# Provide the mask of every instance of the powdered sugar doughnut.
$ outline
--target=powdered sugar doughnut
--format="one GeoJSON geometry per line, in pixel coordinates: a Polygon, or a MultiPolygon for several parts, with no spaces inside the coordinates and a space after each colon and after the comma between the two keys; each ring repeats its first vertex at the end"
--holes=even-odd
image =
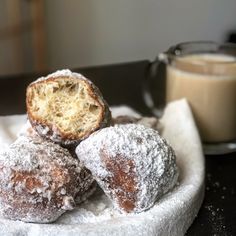
{"type": "MultiPolygon", "coordinates": [[[[81,185],[84,185],[78,190],[80,191],[76,194],[75,201],[75,202],[77,205],[88,199],[96,190],[97,186],[97,184],[95,180],[93,178],[90,171],[88,169],[81,165],[82,171],[84,176],[82,177],[83,181],[82,183],[81,181],[81,185]]],[[[33,139],[37,138],[39,140],[40,138],[42,142],[43,140],[44,139],[40,136],[38,134],[32,127],[29,121],[27,119],[27,122],[25,123],[17,134],[17,137],[25,136],[33,139]]],[[[72,157],[77,159],[77,156],[75,152],[75,148],[74,146],[70,146],[66,148],[68,150],[72,157]]]]}
{"type": "Polygon", "coordinates": [[[71,72],[70,70],[61,70],[47,76],[39,79],[29,85],[26,94],[26,103],[28,116],[33,128],[37,131],[39,135],[59,144],[65,145],[65,146],[77,144],[82,140],[90,135],[94,131],[107,126],[110,124],[111,116],[109,108],[106,102],[103,98],[98,88],[90,81],[80,74],[71,72]]]}
{"type": "Polygon", "coordinates": [[[164,138],[161,137],[158,132],[153,129],[144,127],[143,125],[129,124],[124,125],[116,125],[112,127],[105,128],[94,133],[88,138],[80,143],[76,149],[76,153],[78,157],[92,173],[100,186],[112,201],[115,207],[125,212],[141,212],[151,207],[161,196],[172,188],[176,184],[178,176],[178,172],[175,159],[175,155],[173,150],[164,138]]]}
{"type": "Polygon", "coordinates": [[[0,214],[6,218],[28,222],[46,223],[55,221],[58,217],[66,211],[74,208],[75,202],[75,198],[87,191],[93,182],[93,178],[88,173],[78,160],[73,158],[67,150],[54,143],[47,141],[43,141],[42,138],[21,136],[14,143],[10,145],[8,149],[3,151],[0,155],[0,214]]]}

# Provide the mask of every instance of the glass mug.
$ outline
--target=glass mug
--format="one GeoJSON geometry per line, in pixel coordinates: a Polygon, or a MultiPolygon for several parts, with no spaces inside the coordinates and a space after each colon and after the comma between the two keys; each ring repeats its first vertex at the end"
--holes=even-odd
{"type": "Polygon", "coordinates": [[[232,44],[220,44],[213,42],[198,41],[200,42],[190,42],[182,43],[172,47],[166,52],[159,54],[156,60],[151,63],[148,79],[145,82],[143,92],[145,104],[149,107],[153,114],[159,117],[162,115],[163,109],[166,103],[183,98],[186,98],[192,110],[203,144],[205,154],[219,154],[236,151],[236,45],[232,44]]]}

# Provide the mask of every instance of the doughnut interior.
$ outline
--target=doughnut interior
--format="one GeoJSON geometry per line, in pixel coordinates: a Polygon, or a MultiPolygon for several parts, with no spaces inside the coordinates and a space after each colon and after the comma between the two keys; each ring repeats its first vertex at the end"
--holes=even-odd
{"type": "Polygon", "coordinates": [[[86,134],[88,130],[91,130],[97,127],[103,118],[104,108],[95,94],[89,82],[69,77],[56,77],[58,78],[49,79],[45,81],[40,81],[30,86],[27,91],[27,106],[28,112],[33,120],[39,121],[51,127],[56,124],[56,128],[65,135],[70,138],[77,138],[82,137],[86,134]]]}

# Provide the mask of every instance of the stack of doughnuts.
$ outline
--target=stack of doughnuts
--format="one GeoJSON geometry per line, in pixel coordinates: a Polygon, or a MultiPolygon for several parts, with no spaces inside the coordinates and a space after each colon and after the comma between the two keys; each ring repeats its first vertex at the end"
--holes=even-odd
{"type": "Polygon", "coordinates": [[[22,130],[16,141],[5,150],[0,153],[0,214],[5,218],[27,222],[47,223],[55,221],[65,212],[73,209],[95,192],[97,183],[112,202],[114,207],[121,212],[130,213],[138,213],[148,209],[164,194],[173,188],[177,181],[178,175],[178,170],[173,149],[157,130],[160,126],[157,118],[150,118],[138,119],[130,117],[120,117],[112,119],[110,110],[99,89],[90,81],[82,75],[68,70],[62,70],[38,79],[29,85],[26,92],[26,102],[28,118],[28,122],[22,130]]]}

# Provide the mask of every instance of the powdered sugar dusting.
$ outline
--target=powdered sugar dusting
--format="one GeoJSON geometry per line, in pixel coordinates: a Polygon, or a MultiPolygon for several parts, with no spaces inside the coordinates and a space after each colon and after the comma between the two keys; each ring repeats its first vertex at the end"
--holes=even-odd
{"type": "Polygon", "coordinates": [[[0,154],[0,214],[8,218],[22,220],[28,222],[50,222],[54,221],[63,213],[67,210],[73,209],[75,205],[75,198],[78,193],[82,194],[89,188],[93,181],[91,175],[84,168],[79,161],[73,158],[67,150],[51,142],[42,140],[40,137],[35,136],[31,138],[24,136],[20,136],[14,143],[10,145],[8,149],[3,150],[0,154]]]}
{"type": "Polygon", "coordinates": [[[81,74],[80,73],[72,72],[68,69],[64,69],[62,70],[57,70],[56,72],[46,75],[48,76],[38,78],[38,79],[33,82],[34,83],[35,83],[39,82],[44,81],[50,78],[67,77],[71,77],[80,79],[85,80],[90,83],[91,83],[90,80],[89,80],[81,74]]]}
{"type": "Polygon", "coordinates": [[[160,132],[161,132],[162,128],[162,124],[161,124],[160,120],[159,120],[155,117],[140,117],[138,118],[134,116],[118,116],[114,118],[113,119],[113,123],[116,124],[132,124],[130,123],[136,124],[140,124],[145,126],[146,127],[154,129],[160,132]]]}
{"type": "Polygon", "coordinates": [[[118,209],[125,210],[119,203],[119,194],[126,195],[120,186],[117,186],[113,189],[108,179],[113,177],[115,173],[107,167],[107,163],[102,160],[103,156],[101,152],[105,152],[105,156],[115,165],[123,167],[121,171],[125,173],[125,178],[129,177],[135,181],[131,183],[136,189],[134,195],[134,209],[131,211],[139,212],[149,208],[153,205],[157,198],[159,198],[176,184],[178,173],[175,161],[175,155],[173,150],[169,145],[164,138],[161,137],[157,131],[147,128],[142,125],[130,124],[124,125],[116,125],[112,127],[105,128],[94,133],[87,139],[80,143],[76,150],[77,156],[83,161],[85,165],[92,173],[95,177],[97,181],[104,190],[113,201],[118,209]],[[134,161],[134,167],[127,164],[123,164],[124,159],[134,161]]]}

